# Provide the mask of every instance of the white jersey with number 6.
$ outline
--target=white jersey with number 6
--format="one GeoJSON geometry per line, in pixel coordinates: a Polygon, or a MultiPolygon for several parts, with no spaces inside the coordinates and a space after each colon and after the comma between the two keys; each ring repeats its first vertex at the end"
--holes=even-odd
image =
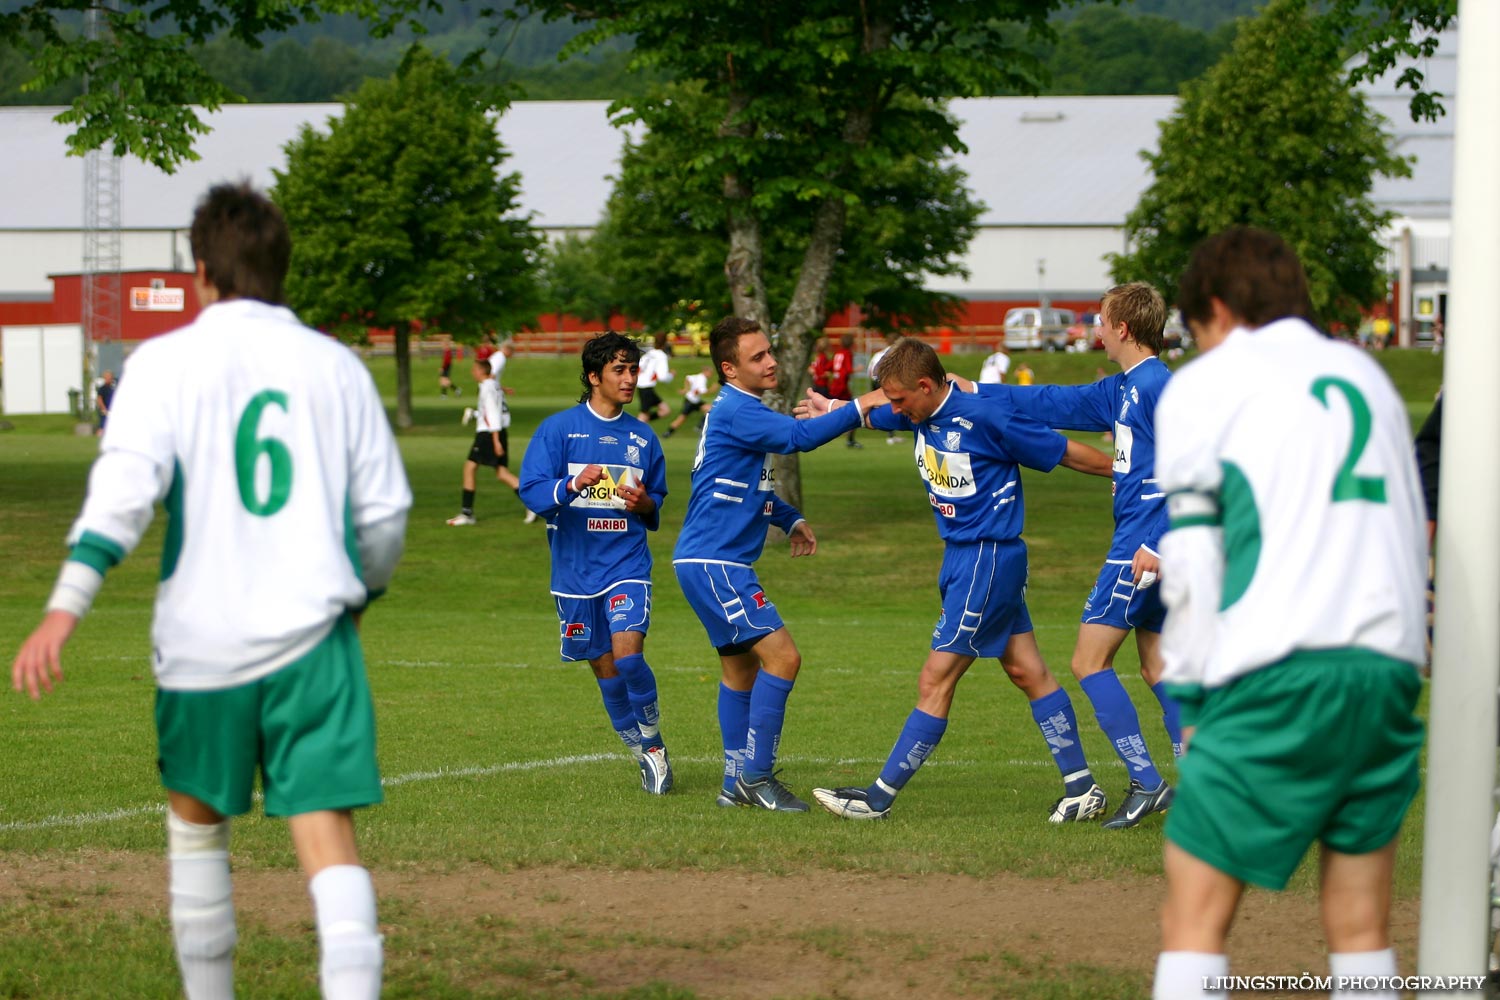
{"type": "Polygon", "coordinates": [[[125,366],[83,509],[69,536],[70,545],[83,541],[124,555],[137,545],[160,501],[168,516],[152,636],[158,685],[173,690],[219,689],[248,683],[296,659],[319,643],[342,614],[367,602],[355,537],[361,529],[405,514],[412,498],[389,424],[369,372],[349,348],[300,324],[290,309],[238,298],[209,306],[191,325],[140,345],[125,366]]]}
{"type": "Polygon", "coordinates": [[[1215,688],[1299,650],[1361,648],[1418,665],[1424,657],[1426,550],[1420,494],[1407,411],[1383,370],[1362,351],[1324,337],[1303,321],[1288,319],[1254,330],[1236,329],[1220,345],[1180,370],[1168,383],[1156,411],[1156,472],[1167,499],[1171,528],[1163,541],[1162,592],[1168,608],[1163,644],[1166,681],[1215,688]]]}

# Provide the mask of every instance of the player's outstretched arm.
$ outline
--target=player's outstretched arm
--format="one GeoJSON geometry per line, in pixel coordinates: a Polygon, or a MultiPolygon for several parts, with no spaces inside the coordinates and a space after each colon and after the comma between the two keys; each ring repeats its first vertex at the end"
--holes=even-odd
{"type": "Polygon", "coordinates": [[[1085,474],[1111,478],[1113,474],[1113,461],[1111,456],[1091,446],[1069,439],[1066,451],[1060,464],[1066,467],[1085,474]]]}
{"type": "Polygon", "coordinates": [[[50,610],[45,615],[40,625],[24,642],[13,663],[12,674],[13,690],[24,691],[34,700],[39,699],[43,691],[50,693],[55,682],[62,681],[61,651],[75,629],[78,619],[77,615],[61,610],[50,610]]]}

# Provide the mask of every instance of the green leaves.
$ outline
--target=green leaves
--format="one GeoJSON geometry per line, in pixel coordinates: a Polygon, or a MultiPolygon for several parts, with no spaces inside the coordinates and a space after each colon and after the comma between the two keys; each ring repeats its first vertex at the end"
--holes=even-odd
{"type": "Polygon", "coordinates": [[[1384,296],[1383,248],[1375,237],[1389,216],[1376,211],[1369,197],[1376,176],[1407,176],[1409,165],[1392,151],[1381,120],[1347,82],[1339,36],[1312,15],[1305,0],[1275,0],[1258,18],[1244,23],[1230,54],[1199,81],[1186,86],[1177,113],[1163,124],[1157,153],[1147,156],[1155,179],[1125,223],[1134,250],[1112,260],[1116,280],[1150,280],[1171,299],[1192,248],[1202,239],[1232,224],[1258,225],[1278,232],[1296,249],[1307,271],[1314,305],[1323,322],[1357,326],[1359,307],[1384,296]]]}
{"type": "Polygon", "coordinates": [[[331,121],[325,134],[306,128],[288,147],[288,164],[272,194],[285,212],[294,240],[287,290],[288,301],[306,322],[358,338],[370,327],[398,329],[398,336],[416,325],[475,341],[485,332],[510,328],[535,316],[537,297],[535,270],[540,239],[527,220],[516,215],[519,175],[497,173],[507,155],[497,135],[490,94],[469,84],[447,62],[419,47],[410,49],[394,79],[369,81],[358,91],[342,117],[331,121]]]}

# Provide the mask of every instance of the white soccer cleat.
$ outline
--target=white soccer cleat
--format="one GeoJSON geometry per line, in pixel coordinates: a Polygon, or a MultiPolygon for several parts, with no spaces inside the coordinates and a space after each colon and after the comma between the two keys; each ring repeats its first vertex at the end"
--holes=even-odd
{"type": "Polygon", "coordinates": [[[1105,794],[1096,782],[1085,792],[1077,796],[1062,796],[1054,805],[1048,817],[1048,821],[1055,824],[1086,821],[1102,815],[1105,810],[1107,802],[1105,794]]]}
{"type": "Polygon", "coordinates": [[[523,524],[532,524],[538,520],[538,515],[534,512],[528,509],[523,519],[523,524]]]}
{"type": "Polygon", "coordinates": [[[461,425],[467,425],[475,417],[475,410],[469,407],[465,407],[462,412],[461,425]]]}
{"type": "Polygon", "coordinates": [[[665,795],[672,789],[674,776],[665,746],[645,748],[637,760],[641,770],[643,790],[654,795],[665,795]]]}
{"type": "Polygon", "coordinates": [[[464,526],[473,525],[477,523],[476,519],[470,515],[461,513],[454,517],[447,519],[446,524],[450,526],[464,526]]]}
{"type": "Polygon", "coordinates": [[[867,789],[852,787],[842,787],[833,789],[815,788],[811,792],[815,800],[826,810],[841,818],[856,820],[875,820],[889,817],[890,807],[879,810],[874,809],[867,800],[867,789]]]}

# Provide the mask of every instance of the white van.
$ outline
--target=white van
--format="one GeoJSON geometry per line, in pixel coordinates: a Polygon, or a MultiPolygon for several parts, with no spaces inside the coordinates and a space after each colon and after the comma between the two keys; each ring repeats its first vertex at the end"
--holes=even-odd
{"type": "Polygon", "coordinates": [[[1004,320],[1004,346],[1009,350],[1042,349],[1061,350],[1067,347],[1067,329],[1076,321],[1073,310],[1035,307],[1016,307],[1007,311],[1004,320]]]}

